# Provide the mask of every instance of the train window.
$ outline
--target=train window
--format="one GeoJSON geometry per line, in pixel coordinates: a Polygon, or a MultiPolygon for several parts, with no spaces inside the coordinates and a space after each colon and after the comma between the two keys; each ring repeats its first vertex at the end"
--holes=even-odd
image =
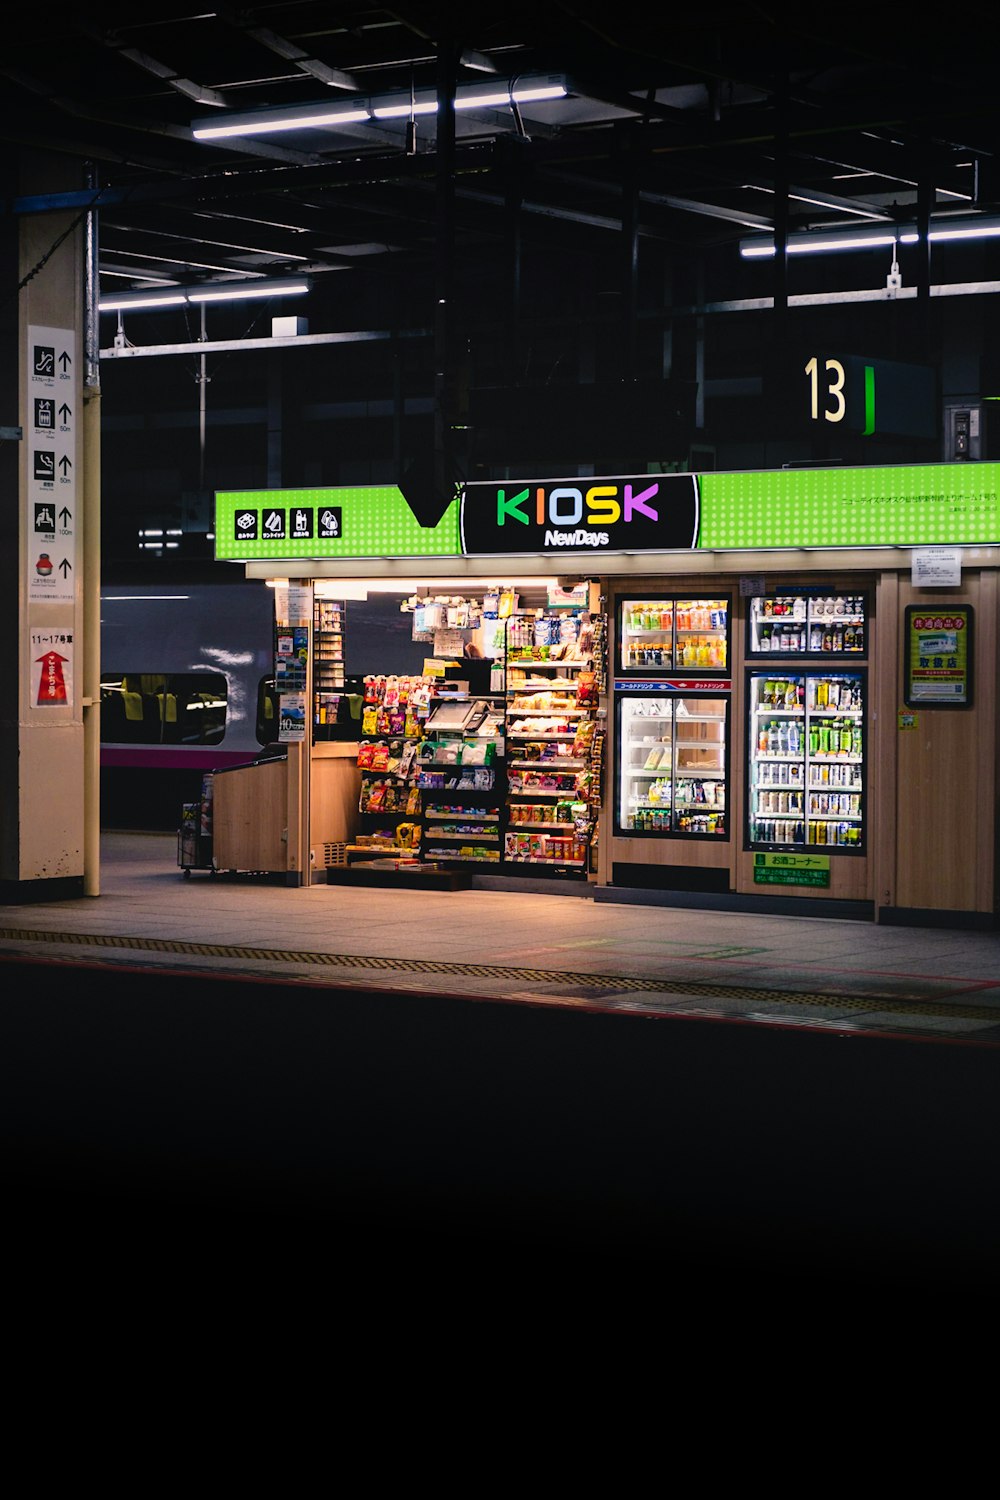
{"type": "Polygon", "coordinates": [[[259,744],[264,745],[276,742],[278,735],[278,704],[274,677],[262,677],[258,685],[256,720],[256,737],[259,744]]]}
{"type": "Polygon", "coordinates": [[[101,741],[112,743],[218,744],[225,735],[227,703],[227,680],[222,673],[120,673],[104,672],[101,681],[101,741]]]}

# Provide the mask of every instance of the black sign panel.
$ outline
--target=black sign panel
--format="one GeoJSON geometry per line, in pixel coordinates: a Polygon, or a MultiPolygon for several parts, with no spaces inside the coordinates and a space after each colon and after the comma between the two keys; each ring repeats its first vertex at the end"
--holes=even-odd
{"type": "Polygon", "coordinates": [[[868,437],[899,436],[930,440],[939,438],[940,412],[936,372],[934,368],[872,358],[827,347],[803,347],[791,356],[780,354],[780,365],[768,382],[767,395],[771,405],[811,433],[833,439],[839,432],[868,437]]]}
{"type": "Polygon", "coordinates": [[[697,547],[700,515],[698,476],[685,473],[621,477],[531,481],[475,482],[463,487],[460,512],[462,554],[548,554],[569,556],[581,553],[687,550],[697,547]]]}

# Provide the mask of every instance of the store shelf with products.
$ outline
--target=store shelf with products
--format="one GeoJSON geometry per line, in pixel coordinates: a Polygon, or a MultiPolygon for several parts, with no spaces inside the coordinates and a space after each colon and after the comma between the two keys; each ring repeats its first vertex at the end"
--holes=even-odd
{"type": "Polygon", "coordinates": [[[437,864],[499,864],[501,855],[503,747],[503,698],[477,697],[445,693],[432,696],[423,726],[423,737],[417,749],[417,784],[423,799],[420,859],[437,864]]]}
{"type": "Polygon", "coordinates": [[[750,732],[748,834],[751,847],[766,848],[818,845],[841,852],[862,853],[865,841],[865,676],[863,670],[842,673],[799,670],[776,676],[753,672],[749,673],[750,732]]]}
{"type": "Polygon", "coordinates": [[[430,690],[421,677],[369,676],[363,680],[363,706],[357,763],[362,775],[358,807],[361,830],[356,843],[366,857],[375,854],[412,855],[414,845],[418,842],[422,800],[417,781],[417,748],[423,736],[422,715],[430,690]]]}
{"type": "Polygon", "coordinates": [[[594,632],[589,611],[576,616],[568,613],[526,615],[508,620],[505,671],[507,687],[507,795],[504,861],[510,866],[536,865],[568,875],[586,874],[588,851],[599,798],[600,774],[594,775],[594,753],[604,737],[596,734],[599,697],[594,661],[594,632]]]}
{"type": "Polygon", "coordinates": [[[344,607],[343,602],[317,598],[314,603],[313,666],[313,737],[318,740],[330,738],[340,717],[341,702],[345,689],[344,646],[344,607]]]}
{"type": "Polygon", "coordinates": [[[864,657],[867,651],[868,599],[863,592],[827,592],[809,590],[751,597],[748,618],[747,656],[864,657]]]}

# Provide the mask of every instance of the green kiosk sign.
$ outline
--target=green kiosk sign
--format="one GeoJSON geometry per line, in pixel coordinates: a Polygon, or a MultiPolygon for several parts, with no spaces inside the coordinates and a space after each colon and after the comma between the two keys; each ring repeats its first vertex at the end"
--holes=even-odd
{"type": "Polygon", "coordinates": [[[707,474],[701,477],[701,524],[698,548],[741,549],[919,546],[945,543],[989,545],[1000,541],[1000,464],[956,463],[952,464],[707,474]]]}
{"type": "Polygon", "coordinates": [[[259,561],[512,555],[525,550],[557,559],[566,567],[579,558],[589,569],[624,551],[644,552],[854,548],[997,544],[1000,539],[1000,464],[969,462],[904,466],[599,477],[510,482],[474,482],[461,487],[434,524],[424,524],[397,485],[305,489],[216,492],[215,553],[219,560],[259,561]]]}
{"type": "Polygon", "coordinates": [[[217,491],[215,498],[215,558],[242,562],[293,559],[458,556],[458,498],[449,505],[437,526],[422,526],[397,485],[250,491],[217,491]]]}

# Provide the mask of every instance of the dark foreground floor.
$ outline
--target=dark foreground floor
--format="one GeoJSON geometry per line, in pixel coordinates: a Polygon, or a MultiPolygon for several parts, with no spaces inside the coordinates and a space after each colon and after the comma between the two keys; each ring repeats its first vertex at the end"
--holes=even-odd
{"type": "Polygon", "coordinates": [[[0,1170],[26,1264],[36,1252],[119,1258],[126,1247],[188,1262],[208,1246],[289,1254],[296,1245],[328,1259],[331,1274],[470,1258],[492,1275],[504,1264],[549,1270],[582,1263],[594,1274],[754,1274],[792,1282],[826,1276],[867,1286],[993,1272],[1000,1243],[996,1156],[1000,1113],[1000,1051],[967,1046],[811,1033],[781,1027],[587,1013],[438,996],[341,990],[116,968],[1,959],[0,1170]]]}

